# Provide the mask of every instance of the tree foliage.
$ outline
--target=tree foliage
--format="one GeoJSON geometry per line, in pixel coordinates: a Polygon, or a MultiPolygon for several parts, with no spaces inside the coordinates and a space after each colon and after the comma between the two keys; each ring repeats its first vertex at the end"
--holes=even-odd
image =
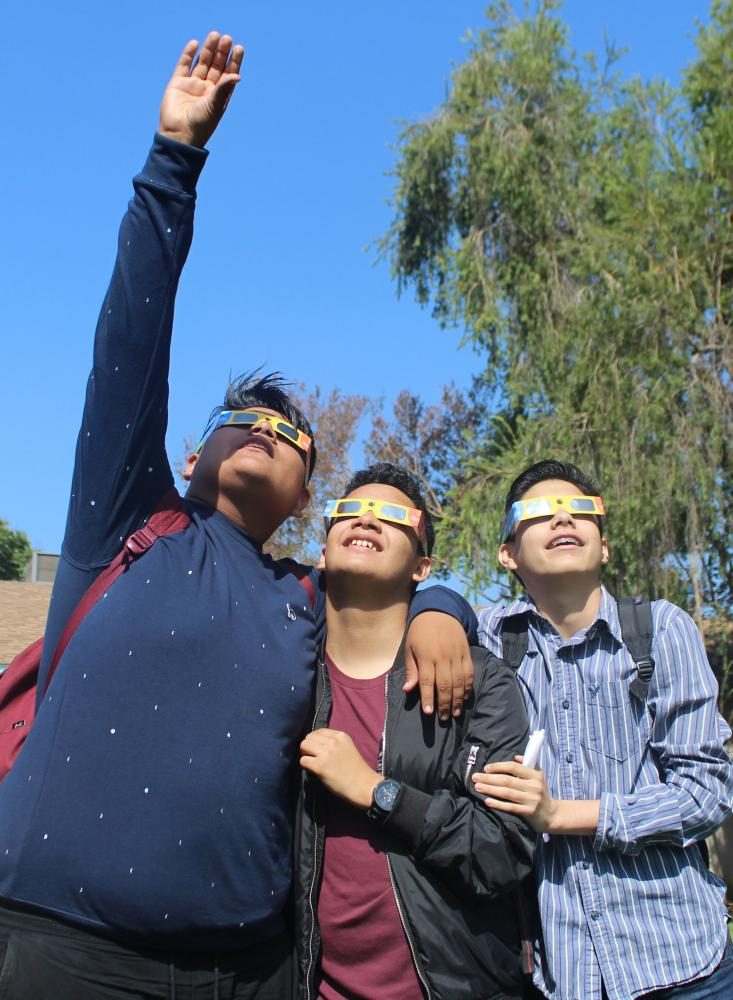
{"type": "Polygon", "coordinates": [[[705,615],[730,617],[733,593],[731,433],[733,429],[731,306],[731,201],[733,137],[732,12],[730,0],[714,4],[710,25],[700,31],[697,58],[678,91],[661,82],[623,81],[614,71],[617,54],[610,51],[602,68],[571,51],[557,0],[543,0],[519,19],[506,1],[495,3],[488,10],[489,26],[474,39],[467,60],[454,71],[447,100],[430,119],[408,125],[401,136],[396,167],[395,218],[381,245],[401,290],[411,287],[442,324],[460,326],[481,360],[475,385],[486,405],[475,408],[446,461],[442,482],[454,481],[442,495],[437,551],[480,593],[499,582],[494,557],[502,500],[510,480],[527,464],[542,457],[565,457],[594,472],[604,485],[613,558],[606,582],[616,593],[643,592],[685,603],[700,622],[705,615]]]}
{"type": "Polygon", "coordinates": [[[0,519],[0,580],[22,580],[28,563],[32,555],[32,547],[26,534],[21,531],[11,529],[6,521],[0,519]]]}

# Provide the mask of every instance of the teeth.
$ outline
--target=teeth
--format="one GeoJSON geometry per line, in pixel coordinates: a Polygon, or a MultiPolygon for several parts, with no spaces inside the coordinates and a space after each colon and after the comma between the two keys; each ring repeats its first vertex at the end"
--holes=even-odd
{"type": "Polygon", "coordinates": [[[567,544],[578,545],[577,540],[571,537],[564,536],[554,540],[551,544],[551,549],[560,545],[567,544]]]}
{"type": "Polygon", "coordinates": [[[353,539],[349,546],[364,547],[370,549],[374,549],[375,547],[372,542],[362,539],[353,539]]]}

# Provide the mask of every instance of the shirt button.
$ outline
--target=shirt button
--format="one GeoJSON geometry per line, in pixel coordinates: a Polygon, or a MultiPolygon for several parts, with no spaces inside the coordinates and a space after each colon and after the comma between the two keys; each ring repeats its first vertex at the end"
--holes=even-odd
{"type": "Polygon", "coordinates": [[[594,910],[595,911],[591,911],[590,916],[593,921],[598,920],[600,916],[600,914],[598,911],[594,910]]]}
{"type": "Polygon", "coordinates": [[[584,870],[588,870],[590,867],[590,863],[586,861],[582,861],[580,867],[584,870]]]}
{"type": "Polygon", "coordinates": [[[571,763],[573,762],[574,758],[574,754],[570,752],[566,754],[566,762],[571,763]]]}
{"type": "Polygon", "coordinates": [[[570,703],[568,699],[564,699],[562,703],[562,705],[563,709],[568,710],[570,706],[570,703]]]}

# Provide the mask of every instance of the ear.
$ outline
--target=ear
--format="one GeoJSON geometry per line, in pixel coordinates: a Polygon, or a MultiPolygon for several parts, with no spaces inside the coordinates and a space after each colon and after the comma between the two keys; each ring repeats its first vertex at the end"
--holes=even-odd
{"type": "Polygon", "coordinates": [[[429,576],[431,571],[432,563],[431,559],[426,556],[418,556],[416,559],[415,568],[412,575],[413,582],[418,583],[424,582],[429,576]]]}
{"type": "Polygon", "coordinates": [[[187,456],[184,469],[182,473],[182,477],[186,482],[190,482],[194,468],[199,456],[199,452],[193,452],[187,456]]]}
{"type": "Polygon", "coordinates": [[[601,565],[604,566],[608,563],[610,559],[611,553],[608,543],[605,537],[602,537],[601,542],[601,565]]]}
{"type": "Polygon", "coordinates": [[[321,550],[321,554],[317,564],[316,569],[320,572],[325,571],[326,567],[325,555],[326,553],[326,548],[324,545],[321,550]]]}
{"type": "Polygon", "coordinates": [[[307,487],[303,487],[299,494],[292,510],[290,516],[301,517],[311,498],[310,492],[307,487]]]}
{"type": "Polygon", "coordinates": [[[517,566],[513,553],[511,543],[505,542],[499,547],[498,554],[498,560],[501,566],[506,570],[510,572],[516,572],[517,566]]]}

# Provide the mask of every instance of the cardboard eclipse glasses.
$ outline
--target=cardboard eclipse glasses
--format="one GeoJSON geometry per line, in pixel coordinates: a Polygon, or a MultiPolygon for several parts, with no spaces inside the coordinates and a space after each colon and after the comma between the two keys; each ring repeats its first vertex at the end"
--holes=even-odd
{"type": "Polygon", "coordinates": [[[326,533],[327,535],[333,519],[345,517],[355,517],[370,511],[378,520],[394,523],[415,529],[424,551],[427,546],[427,532],[422,511],[400,504],[389,501],[367,498],[339,498],[327,502],[323,514],[326,533]]]}
{"type": "Polygon", "coordinates": [[[557,497],[548,495],[517,501],[509,508],[503,522],[500,534],[500,543],[507,542],[514,532],[518,524],[523,521],[543,517],[551,516],[561,509],[573,515],[605,515],[605,510],[602,498],[598,496],[565,496],[557,497]]]}
{"type": "Polygon", "coordinates": [[[216,429],[226,426],[235,426],[250,427],[265,421],[270,424],[276,434],[296,447],[305,456],[306,472],[305,482],[309,482],[310,474],[312,438],[281,417],[255,409],[245,409],[243,410],[223,410],[214,416],[207,426],[195,451],[200,452],[207,439],[216,429]]]}

